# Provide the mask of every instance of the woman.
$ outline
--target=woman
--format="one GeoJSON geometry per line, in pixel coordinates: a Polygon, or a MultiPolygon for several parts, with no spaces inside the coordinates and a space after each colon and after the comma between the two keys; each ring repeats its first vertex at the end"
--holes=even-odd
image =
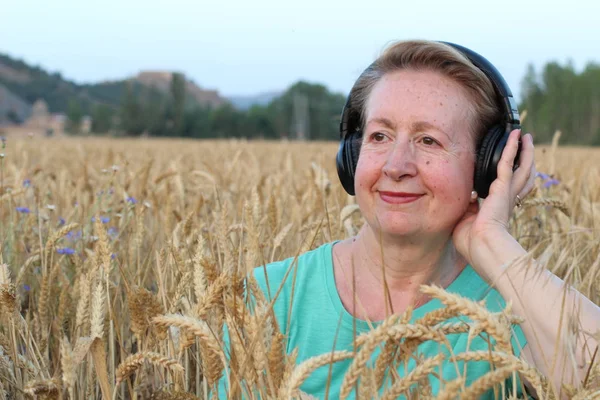
{"type": "MultiPolygon", "coordinates": [[[[357,136],[359,148],[352,184],[365,224],[355,237],[327,244],[302,255],[255,269],[255,275],[263,290],[272,297],[277,294],[274,310],[282,331],[287,337],[287,350],[298,348],[298,363],[313,356],[336,350],[353,350],[356,335],[365,332],[392,313],[399,314],[414,306],[411,322],[442,305],[438,300],[429,298],[418,290],[422,284],[435,285],[473,300],[484,300],[491,311],[501,311],[509,300],[512,304],[512,312],[527,319],[520,327],[515,325],[511,341],[513,351],[550,378],[557,388],[564,382],[582,381],[590,358],[581,344],[574,355],[580,369],[572,369],[570,361],[551,367],[552,358],[557,348],[560,361],[568,351],[559,339],[561,320],[559,299],[563,297],[563,282],[544,268],[536,280],[526,273],[526,265],[506,266],[527,253],[507,231],[511,209],[533,189],[535,173],[533,141],[530,133],[522,136],[519,150],[520,129],[511,132],[497,167],[497,177],[490,186],[488,196],[480,204],[473,179],[477,151],[490,126],[505,118],[491,79],[455,47],[443,43],[423,41],[407,41],[392,44],[354,85],[348,106],[360,117],[357,136]],[[519,167],[513,171],[513,164],[520,150],[519,167]]],[[[303,384],[302,390],[319,398],[337,398],[350,360],[316,370],[303,384]]],[[[600,308],[572,289],[567,295],[564,310],[580,307],[583,329],[591,333],[599,330],[600,308]]],[[[450,342],[454,353],[489,347],[481,337],[468,342],[465,335],[454,335],[450,342]]],[[[474,363],[466,368],[467,386],[490,370],[486,363],[474,363]]],[[[418,347],[425,357],[442,350],[434,342],[418,347]]],[[[456,365],[450,365],[441,372],[446,381],[456,376],[456,365]]],[[[507,387],[522,395],[522,384],[509,382],[507,387]]],[[[431,383],[434,394],[440,389],[440,381],[433,379],[431,383]]],[[[593,350],[597,343],[586,343],[593,350]]]]}

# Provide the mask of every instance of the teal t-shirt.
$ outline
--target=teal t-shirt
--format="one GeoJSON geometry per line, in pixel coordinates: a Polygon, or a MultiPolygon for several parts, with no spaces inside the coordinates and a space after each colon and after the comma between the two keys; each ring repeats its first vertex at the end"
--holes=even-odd
{"type": "MultiPolygon", "coordinates": [[[[352,351],[355,336],[369,331],[378,324],[356,319],[344,308],[335,285],[332,248],[335,242],[331,242],[298,256],[295,263],[293,257],[254,269],[254,275],[269,301],[282,288],[274,304],[274,311],[281,330],[287,337],[287,353],[298,347],[297,364],[316,356],[336,350],[352,351]]],[[[457,278],[445,290],[476,301],[485,300],[487,308],[494,313],[505,308],[505,301],[497,291],[489,286],[468,264],[457,278]]],[[[346,360],[316,369],[304,382],[299,389],[320,399],[325,398],[325,390],[329,386],[329,399],[339,398],[340,386],[352,360],[346,360]]],[[[476,336],[468,343],[468,334],[453,334],[447,336],[453,354],[477,350],[486,350],[490,348],[485,335],[476,336]]],[[[466,374],[466,387],[475,380],[490,371],[490,364],[484,361],[478,361],[459,364],[460,375],[466,374]]],[[[442,352],[449,353],[448,347],[433,341],[426,341],[418,347],[417,353],[428,358],[442,352]]],[[[445,307],[437,298],[413,310],[411,323],[433,310],[445,307]]],[[[516,357],[527,342],[520,326],[514,325],[511,340],[516,357]]],[[[443,364],[440,372],[445,381],[457,378],[457,363],[448,362],[443,364]]],[[[522,396],[522,388],[518,378],[514,383],[510,377],[505,384],[507,391],[517,387],[517,396],[522,396]]],[[[440,387],[439,379],[430,374],[432,394],[436,395],[440,387]]],[[[380,351],[381,346],[375,350],[369,366],[373,364],[380,351]]],[[[448,320],[448,322],[471,321],[465,317],[448,320]]],[[[494,399],[493,390],[481,398],[494,399]]],[[[409,371],[416,366],[414,358],[408,364],[409,371]]],[[[400,376],[406,375],[406,371],[398,370],[400,376]]],[[[349,398],[355,399],[354,389],[349,398]]]]}

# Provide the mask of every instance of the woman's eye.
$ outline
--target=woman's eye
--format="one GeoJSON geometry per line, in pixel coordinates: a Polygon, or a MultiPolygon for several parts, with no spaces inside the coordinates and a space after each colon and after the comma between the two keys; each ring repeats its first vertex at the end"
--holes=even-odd
{"type": "Polygon", "coordinates": [[[376,142],[380,142],[384,140],[385,140],[385,135],[382,133],[376,132],[378,133],[373,133],[371,136],[372,140],[376,142]]]}
{"type": "Polygon", "coordinates": [[[423,137],[423,139],[422,140],[425,145],[430,146],[437,144],[437,143],[433,138],[429,137],[423,137]]]}

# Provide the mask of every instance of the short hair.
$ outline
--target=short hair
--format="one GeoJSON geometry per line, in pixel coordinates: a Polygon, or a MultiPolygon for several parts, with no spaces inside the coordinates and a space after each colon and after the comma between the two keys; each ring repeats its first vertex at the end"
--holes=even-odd
{"type": "Polygon", "coordinates": [[[496,92],[490,79],[462,53],[450,45],[439,42],[423,40],[408,40],[392,43],[359,78],[354,85],[351,96],[350,108],[360,113],[361,131],[364,129],[367,101],[374,86],[383,76],[389,73],[404,69],[409,69],[417,71],[432,71],[437,72],[457,83],[465,89],[472,106],[468,113],[470,117],[471,132],[475,141],[476,150],[479,146],[488,129],[493,125],[502,121],[503,111],[501,100],[496,92]]]}

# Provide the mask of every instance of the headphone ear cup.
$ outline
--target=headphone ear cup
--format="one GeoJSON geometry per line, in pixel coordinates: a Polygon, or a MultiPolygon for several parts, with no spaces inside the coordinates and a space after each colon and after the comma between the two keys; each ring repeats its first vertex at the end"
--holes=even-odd
{"type": "Polygon", "coordinates": [[[351,195],[355,195],[354,180],[355,172],[359,154],[360,152],[360,132],[354,132],[344,136],[341,140],[336,158],[336,165],[339,179],[346,192],[351,195]]]}
{"type": "Polygon", "coordinates": [[[480,197],[484,198],[488,196],[490,187],[492,183],[497,177],[497,170],[499,161],[508,138],[508,134],[502,125],[494,125],[485,136],[477,153],[474,177],[474,187],[480,197]]]}

